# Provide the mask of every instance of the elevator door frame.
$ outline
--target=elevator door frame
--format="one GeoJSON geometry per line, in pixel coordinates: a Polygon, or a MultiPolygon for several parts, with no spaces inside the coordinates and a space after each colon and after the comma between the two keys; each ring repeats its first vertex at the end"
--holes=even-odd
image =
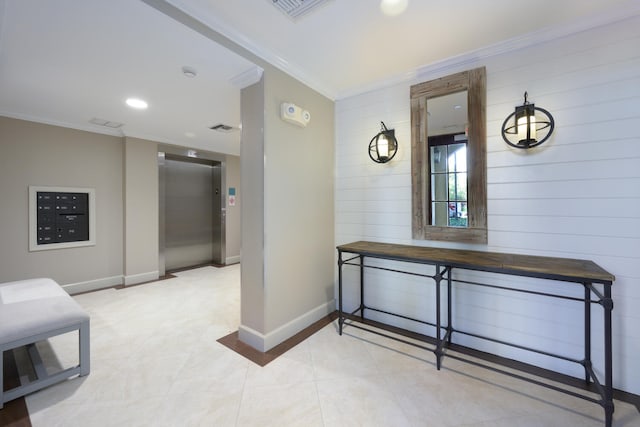
{"type": "Polygon", "coordinates": [[[215,173],[215,167],[219,165],[220,181],[220,190],[218,196],[220,211],[220,216],[219,225],[220,229],[219,250],[214,252],[219,252],[219,258],[211,261],[216,264],[226,265],[226,163],[218,154],[198,151],[196,158],[189,155],[196,150],[172,146],[163,146],[159,148],[158,157],[159,189],[159,275],[163,277],[166,273],[166,262],[165,258],[166,246],[166,220],[165,216],[166,202],[166,159],[176,160],[195,163],[200,163],[214,166],[214,175],[215,173]]]}

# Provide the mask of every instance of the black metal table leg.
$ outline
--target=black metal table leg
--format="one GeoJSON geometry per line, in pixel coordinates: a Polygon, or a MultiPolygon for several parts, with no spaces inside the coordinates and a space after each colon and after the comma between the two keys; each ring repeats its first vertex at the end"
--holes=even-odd
{"type": "Polygon", "coordinates": [[[592,366],[591,353],[591,292],[589,283],[583,283],[585,293],[584,296],[584,348],[585,354],[584,358],[585,368],[585,382],[588,384],[591,380],[589,369],[592,366]]]}
{"type": "Polygon", "coordinates": [[[338,301],[338,315],[339,335],[342,335],[343,323],[344,323],[343,310],[343,295],[342,284],[343,280],[342,275],[343,262],[342,257],[342,251],[338,250],[338,286],[339,290],[338,301]]]}
{"type": "Polygon", "coordinates": [[[613,302],[611,292],[611,284],[604,284],[604,298],[602,302],[604,310],[604,341],[605,352],[604,356],[605,362],[605,400],[604,404],[605,416],[605,423],[606,427],[611,427],[612,425],[614,409],[613,396],[613,386],[612,353],[612,318],[613,302]]]}
{"type": "Polygon", "coordinates": [[[364,320],[364,308],[365,310],[364,301],[364,256],[360,254],[360,308],[359,306],[360,310],[361,319],[364,320]]]}
{"type": "Polygon", "coordinates": [[[448,330],[447,339],[448,344],[451,344],[453,330],[452,323],[452,294],[451,296],[452,290],[452,269],[450,266],[447,270],[447,305],[448,309],[447,320],[447,332],[448,330]]]}
{"type": "Polygon", "coordinates": [[[441,370],[441,360],[443,352],[441,346],[441,294],[441,290],[440,288],[442,277],[440,270],[440,265],[436,263],[436,273],[433,277],[435,281],[436,291],[436,348],[434,352],[436,357],[437,370],[441,370]]]}

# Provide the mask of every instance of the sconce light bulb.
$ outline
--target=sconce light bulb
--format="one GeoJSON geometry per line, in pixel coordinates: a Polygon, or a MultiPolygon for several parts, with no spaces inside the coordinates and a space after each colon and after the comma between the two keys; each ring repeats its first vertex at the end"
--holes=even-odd
{"type": "Polygon", "coordinates": [[[377,144],[377,148],[378,154],[381,159],[385,159],[389,157],[389,142],[387,138],[383,133],[379,138],[377,144]]]}
{"type": "Polygon", "coordinates": [[[530,141],[536,141],[536,119],[534,114],[529,116],[524,116],[519,118],[517,123],[518,141],[526,141],[527,139],[530,141]],[[527,118],[529,118],[529,138],[527,138],[527,118]]]}

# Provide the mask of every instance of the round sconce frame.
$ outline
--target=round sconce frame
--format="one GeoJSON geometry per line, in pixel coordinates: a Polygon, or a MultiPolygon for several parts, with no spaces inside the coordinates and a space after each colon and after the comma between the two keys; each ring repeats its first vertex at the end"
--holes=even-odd
{"type": "Polygon", "coordinates": [[[398,143],[396,138],[394,129],[388,130],[383,122],[381,122],[381,131],[371,139],[368,150],[369,156],[375,163],[387,163],[396,155],[398,147],[398,143]]]}
{"type": "Polygon", "coordinates": [[[503,123],[502,128],[502,137],[507,144],[518,149],[527,149],[535,147],[545,142],[551,135],[554,129],[555,122],[551,114],[546,110],[528,102],[528,95],[525,91],[524,98],[524,104],[515,108],[515,111],[508,116],[503,123]]]}

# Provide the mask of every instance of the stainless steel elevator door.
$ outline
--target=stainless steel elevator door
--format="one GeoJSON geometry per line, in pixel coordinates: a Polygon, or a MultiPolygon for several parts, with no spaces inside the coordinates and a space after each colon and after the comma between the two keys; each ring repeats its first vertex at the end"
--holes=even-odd
{"type": "Polygon", "coordinates": [[[219,182],[219,173],[215,174],[213,165],[166,159],[165,166],[165,267],[167,271],[218,261],[214,257],[215,248],[220,247],[220,239],[219,226],[213,226],[220,214],[214,210],[215,206],[214,199],[215,193],[220,191],[220,183],[216,183],[216,175],[219,182]]]}

